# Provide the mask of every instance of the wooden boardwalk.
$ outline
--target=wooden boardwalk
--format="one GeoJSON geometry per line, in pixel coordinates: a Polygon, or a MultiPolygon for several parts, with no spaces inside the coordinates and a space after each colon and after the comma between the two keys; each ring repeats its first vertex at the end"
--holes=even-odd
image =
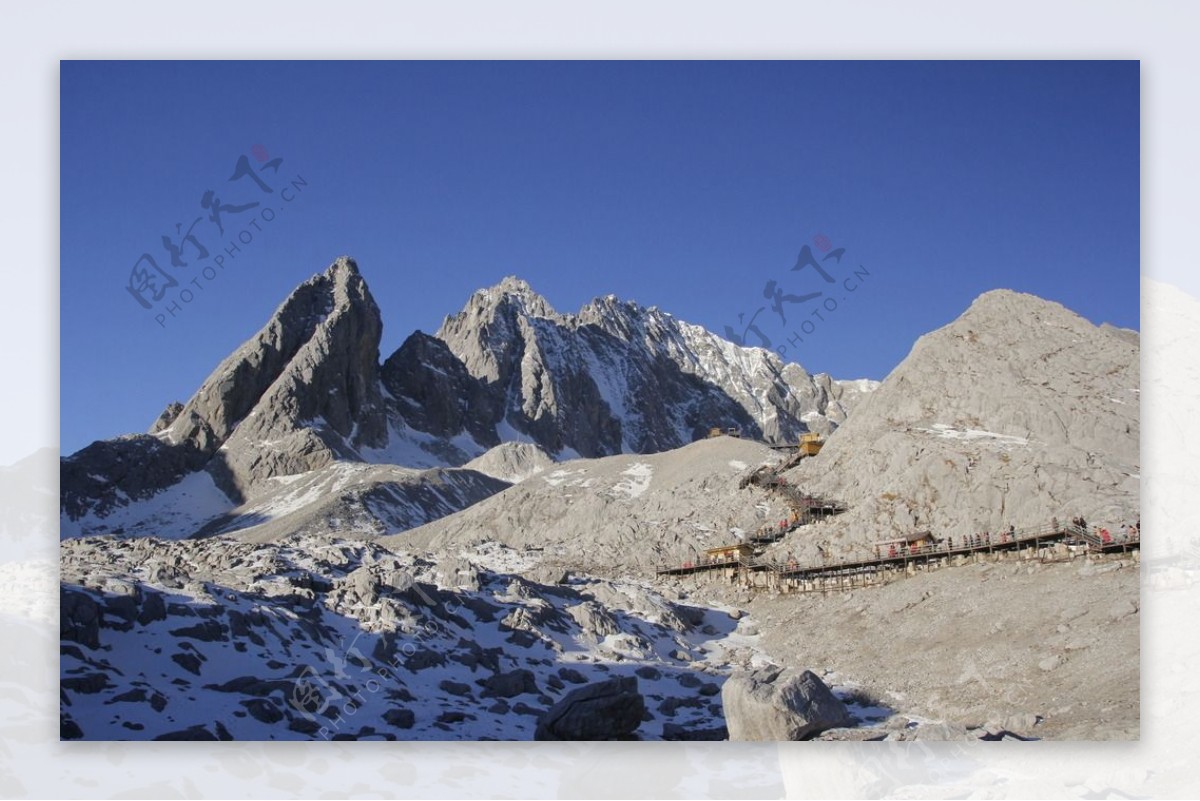
{"type": "Polygon", "coordinates": [[[704,572],[726,570],[748,575],[769,573],[768,585],[780,586],[801,591],[847,589],[881,583],[887,573],[912,572],[954,562],[957,558],[1030,549],[1040,552],[1046,546],[1061,544],[1086,547],[1089,553],[1129,552],[1140,548],[1140,535],[1133,535],[1122,540],[1103,538],[1075,525],[1052,522],[1042,526],[992,534],[949,538],[931,545],[876,548],[876,552],[840,559],[801,564],[793,560],[782,562],[764,558],[689,561],[677,566],[662,566],[655,571],[658,576],[684,576],[704,572]]]}
{"type": "MultiPolygon", "coordinates": [[[[1088,553],[1126,552],[1140,549],[1140,533],[1132,529],[1120,538],[1091,532],[1073,523],[1064,525],[1057,517],[1045,525],[993,534],[969,534],[924,544],[907,544],[902,540],[876,547],[874,553],[802,564],[794,560],[781,562],[762,557],[730,556],[723,558],[700,557],[679,565],[660,566],[656,571],[656,576],[684,576],[713,571],[726,571],[732,579],[743,578],[749,585],[804,592],[837,590],[878,584],[899,573],[908,574],[998,553],[1032,551],[1042,559],[1054,558],[1042,552],[1049,546],[1084,546],[1088,553]]],[[[757,467],[740,480],[739,489],[754,486],[778,495],[792,514],[777,524],[763,526],[746,537],[745,543],[730,544],[729,549],[746,544],[762,547],[781,541],[794,530],[848,509],[842,502],[811,496],[787,480],[783,473],[800,462],[800,453],[778,465],[757,467]]],[[[1070,549],[1058,549],[1063,558],[1070,558],[1070,549]]]]}

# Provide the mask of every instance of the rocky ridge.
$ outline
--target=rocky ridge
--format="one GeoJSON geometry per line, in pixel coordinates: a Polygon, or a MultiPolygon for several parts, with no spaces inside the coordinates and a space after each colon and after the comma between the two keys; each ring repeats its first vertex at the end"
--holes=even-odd
{"type": "MultiPolygon", "coordinates": [[[[576,315],[558,313],[524,281],[510,276],[494,287],[476,292],[461,312],[445,319],[436,337],[457,361],[440,352],[437,363],[451,365],[445,380],[455,386],[473,412],[463,416],[464,430],[488,424],[529,437],[550,453],[596,457],[625,452],[652,453],[679,447],[704,436],[711,427],[738,428],[748,437],[776,443],[794,442],[803,431],[832,431],[869,384],[835,381],[825,374],[811,375],[795,364],[784,364],[771,350],[740,347],[657,309],[607,296],[585,305],[576,315]],[[464,388],[464,372],[477,382],[464,388]]],[[[429,351],[430,342],[422,336],[412,348],[429,351]]],[[[452,426],[438,433],[459,433],[452,426]]]]}
{"type": "MultiPolygon", "coordinates": [[[[474,294],[462,312],[446,319],[436,337],[417,332],[380,365],[381,314],[353,259],[343,258],[296,289],[257,333],[220,364],[186,403],[169,403],[148,432],[96,442],[61,461],[61,504],[63,533],[140,532],[169,518],[172,537],[228,529],[228,516],[269,502],[281,479],[320,471],[340,463],[380,464],[422,470],[460,466],[502,444],[506,447],[478,463],[502,478],[525,478],[553,459],[668,450],[688,443],[714,427],[738,427],[751,436],[785,441],[810,428],[828,430],[845,418],[846,410],[873,385],[813,376],[763,350],[740,348],[654,309],[604,298],[586,306],[578,315],[559,315],[524,282],[510,278],[474,294]]],[[[472,489],[462,497],[466,504],[483,497],[472,489]]],[[[439,514],[463,507],[439,503],[439,514]]]]}

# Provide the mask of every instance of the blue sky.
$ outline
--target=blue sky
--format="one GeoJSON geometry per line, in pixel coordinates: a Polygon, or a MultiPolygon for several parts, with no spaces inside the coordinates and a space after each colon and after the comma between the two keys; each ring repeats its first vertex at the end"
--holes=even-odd
{"type": "Polygon", "coordinates": [[[612,292],[721,332],[751,317],[790,361],[840,377],[883,377],[906,355],[916,337],[955,318],[983,291],[1003,286],[1056,300],[1094,321],[1139,328],[1139,65],[1127,62],[63,62],[61,66],[61,448],[69,453],[95,439],[146,429],[169,400],[186,400],[224,356],[258,330],[289,291],[343,253],[355,257],[382,311],[384,358],[414,330],[432,331],[476,289],[519,274],[562,312],[612,292]],[[126,287],[144,252],[177,284],[144,309],[126,287]],[[160,242],[199,219],[192,230],[208,257],[185,245],[177,268],[160,242]],[[817,258],[845,247],[842,257],[821,262],[833,285],[811,268],[791,270],[805,244],[817,258]],[[259,207],[222,213],[223,236],[201,203],[209,189],[226,208],[258,202],[259,207]],[[785,295],[821,297],[782,305],[786,325],[763,296],[769,280],[785,295]],[[263,192],[248,174],[230,181],[239,159],[272,193],[263,192]],[[233,242],[242,247],[217,271],[213,259],[233,242]],[[181,311],[156,323],[173,300],[181,311]]]}

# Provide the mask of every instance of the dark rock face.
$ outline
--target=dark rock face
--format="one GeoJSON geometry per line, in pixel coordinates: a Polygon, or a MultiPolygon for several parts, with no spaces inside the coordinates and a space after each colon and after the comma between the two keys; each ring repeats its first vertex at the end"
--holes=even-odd
{"type": "Polygon", "coordinates": [[[497,418],[493,395],[488,392],[485,384],[470,374],[463,363],[441,340],[418,331],[413,333],[384,363],[381,370],[381,380],[388,393],[402,404],[399,410],[408,425],[418,430],[441,437],[451,437],[465,430],[481,445],[490,447],[500,443],[493,423],[497,418]]]}
{"type": "Polygon", "coordinates": [[[638,691],[636,677],[615,677],[572,690],[539,719],[535,735],[535,740],[610,740],[630,738],[641,723],[646,710],[643,696],[638,691]]]}

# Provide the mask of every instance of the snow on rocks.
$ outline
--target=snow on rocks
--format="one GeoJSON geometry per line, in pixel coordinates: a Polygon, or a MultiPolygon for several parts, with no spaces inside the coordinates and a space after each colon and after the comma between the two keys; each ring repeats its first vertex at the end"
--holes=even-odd
{"type": "MultiPolygon", "coordinates": [[[[544,585],[462,559],[433,559],[375,544],[320,535],[298,535],[276,543],[254,544],[221,537],[189,541],[92,537],[66,541],[62,548],[62,644],[63,732],[83,739],[530,739],[546,712],[564,699],[572,684],[636,681],[648,713],[620,714],[619,735],[644,739],[683,738],[725,726],[717,695],[728,669],[710,659],[737,627],[727,612],[672,602],[640,583],[583,578],[564,585],[544,585]]],[[[519,559],[493,546],[484,550],[496,562],[519,559]]]]}

